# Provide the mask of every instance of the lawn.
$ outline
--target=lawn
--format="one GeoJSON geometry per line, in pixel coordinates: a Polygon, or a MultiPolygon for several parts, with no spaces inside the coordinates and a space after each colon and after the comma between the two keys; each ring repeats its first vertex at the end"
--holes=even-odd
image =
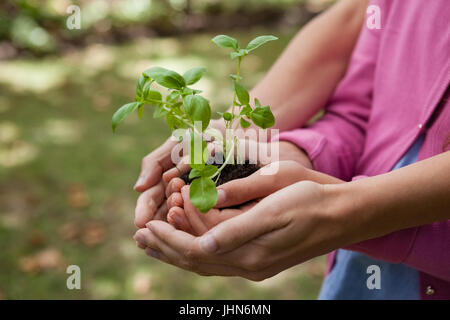
{"type": "MultiPolygon", "coordinates": [[[[132,236],[136,230],[133,221],[135,204],[138,194],[131,189],[139,172],[141,158],[164,141],[169,133],[164,121],[152,119],[151,112],[145,112],[143,121],[132,115],[113,136],[110,124],[112,114],[120,106],[134,98],[135,83],[140,72],[151,65],[159,65],[181,72],[196,66],[206,66],[208,71],[197,87],[205,92],[215,111],[223,110],[230,99],[229,80],[227,75],[233,71],[233,65],[223,51],[208,42],[213,34],[199,34],[178,38],[140,39],[118,45],[95,44],[60,56],[48,56],[41,58],[24,57],[14,60],[0,61],[0,298],[9,299],[315,299],[318,293],[325,268],[322,257],[286,271],[273,278],[257,283],[237,278],[203,277],[183,271],[149,258],[136,247],[132,236]],[[67,290],[66,285],[66,265],[79,265],[82,273],[82,290],[67,290]]],[[[293,35],[295,30],[272,31],[280,40],[248,57],[244,70],[246,85],[255,84],[274,61],[293,35]]],[[[243,33],[233,33],[241,42],[246,42],[258,34],[270,33],[266,30],[254,29],[243,33]]]]}

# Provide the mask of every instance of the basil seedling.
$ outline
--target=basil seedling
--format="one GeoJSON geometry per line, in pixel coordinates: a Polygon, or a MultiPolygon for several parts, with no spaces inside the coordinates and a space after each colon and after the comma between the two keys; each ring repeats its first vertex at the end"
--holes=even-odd
{"type": "MultiPolygon", "coordinates": [[[[191,170],[189,176],[192,180],[190,190],[190,197],[192,202],[197,209],[204,213],[208,212],[217,202],[217,193],[216,184],[221,173],[225,166],[234,163],[234,151],[239,140],[234,133],[238,127],[247,128],[252,124],[264,129],[274,126],[275,120],[269,106],[262,106],[257,98],[254,99],[254,106],[250,106],[250,96],[248,90],[242,85],[241,68],[243,59],[254,50],[270,41],[277,40],[275,36],[260,36],[250,41],[245,48],[241,48],[237,40],[227,35],[219,35],[210,40],[221,48],[231,49],[230,58],[237,61],[237,69],[236,74],[230,74],[233,86],[233,94],[231,111],[219,113],[231,135],[227,135],[223,142],[224,162],[220,167],[206,163],[209,156],[205,141],[211,118],[211,109],[209,101],[201,95],[201,91],[190,87],[199,81],[207,70],[203,67],[197,67],[189,70],[182,75],[174,71],[159,67],[153,67],[144,71],[137,81],[135,101],[124,105],[115,112],[112,118],[112,128],[114,133],[117,127],[126,117],[136,111],[141,118],[146,105],[154,108],[153,118],[165,118],[168,126],[172,131],[183,129],[189,132],[190,146],[189,155],[191,170]],[[154,86],[154,82],[165,88],[167,93],[164,97],[154,86]]],[[[179,136],[180,140],[185,136],[179,136]]]]}

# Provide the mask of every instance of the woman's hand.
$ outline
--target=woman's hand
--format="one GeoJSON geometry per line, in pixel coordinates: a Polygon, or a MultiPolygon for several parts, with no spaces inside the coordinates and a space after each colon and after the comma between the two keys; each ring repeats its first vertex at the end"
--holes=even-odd
{"type": "MultiPolygon", "coordinates": [[[[325,189],[322,185],[309,181],[303,181],[294,184],[266,197],[247,211],[217,225],[201,237],[197,237],[176,229],[169,224],[161,221],[151,221],[146,228],[137,231],[135,238],[142,248],[146,247],[147,254],[174,265],[204,275],[240,276],[252,280],[259,281],[275,275],[281,271],[309,259],[350,243],[354,240],[350,231],[356,228],[357,219],[349,220],[334,207],[336,197],[326,194],[325,189]]],[[[188,215],[192,206],[185,206],[188,215]]]]}
{"type": "Polygon", "coordinates": [[[285,160],[271,163],[265,166],[258,171],[246,178],[238,179],[228,182],[218,187],[218,202],[215,208],[204,214],[195,209],[189,199],[189,186],[184,186],[184,182],[180,178],[175,178],[170,181],[166,190],[166,194],[168,197],[167,205],[169,209],[167,217],[168,222],[178,229],[188,232],[195,235],[201,235],[219,223],[233,217],[246,211],[256,204],[259,200],[287,186],[299,181],[306,180],[322,183],[340,183],[340,180],[307,168],[299,162],[291,160],[285,160]],[[238,208],[230,209],[225,209],[237,205],[242,205],[238,208]],[[265,176],[265,172],[273,173],[265,176]],[[218,208],[226,208],[221,210],[218,208]]]}
{"type": "Polygon", "coordinates": [[[143,158],[139,177],[134,187],[135,191],[142,192],[137,201],[137,204],[135,210],[135,223],[138,228],[144,227],[147,222],[155,218],[158,219],[164,219],[167,213],[166,199],[164,192],[166,186],[165,185],[162,179],[163,173],[174,166],[174,165],[171,159],[171,152],[177,143],[169,139],[158,148],[143,158]]]}
{"type": "Polygon", "coordinates": [[[384,248],[395,247],[395,251],[413,267],[444,279],[448,278],[449,260],[445,259],[448,249],[444,244],[448,242],[449,199],[450,181],[450,151],[386,174],[337,185],[322,185],[308,181],[298,182],[265,198],[248,211],[219,224],[199,238],[174,228],[170,224],[159,221],[151,221],[146,228],[137,231],[135,238],[148,254],[185,269],[208,275],[240,276],[254,280],[263,280],[293,265],[335,249],[340,248],[369,239],[378,240],[374,246],[362,246],[364,253],[390,261],[391,257],[384,248]],[[413,249],[409,237],[402,239],[396,231],[403,233],[409,228],[429,224],[438,221],[442,222],[420,230],[433,235],[429,238],[416,237],[413,249]],[[430,259],[424,259],[421,249],[431,245],[437,248],[430,259]]]}

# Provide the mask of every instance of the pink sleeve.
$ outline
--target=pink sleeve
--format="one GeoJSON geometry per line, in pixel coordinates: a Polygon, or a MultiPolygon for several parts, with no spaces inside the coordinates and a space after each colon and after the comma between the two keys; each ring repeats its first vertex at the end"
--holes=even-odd
{"type": "Polygon", "coordinates": [[[364,144],[366,128],[372,104],[372,92],[378,47],[378,41],[379,35],[378,30],[370,30],[364,26],[353,54],[346,75],[340,83],[325,110],[325,115],[319,120],[310,126],[280,133],[278,137],[280,141],[290,141],[305,150],[313,163],[315,169],[347,181],[351,179],[356,163],[362,152],[364,144]]]}
{"type": "Polygon", "coordinates": [[[360,252],[377,259],[383,260],[395,263],[403,263],[428,274],[446,281],[450,281],[450,220],[438,222],[413,228],[397,231],[382,237],[368,240],[352,245],[346,248],[347,249],[360,252]]]}

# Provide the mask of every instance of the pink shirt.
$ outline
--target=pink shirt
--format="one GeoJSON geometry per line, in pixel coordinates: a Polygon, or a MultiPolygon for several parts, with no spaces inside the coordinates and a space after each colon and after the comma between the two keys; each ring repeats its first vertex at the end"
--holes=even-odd
{"type": "MultiPolygon", "coordinates": [[[[417,1],[391,0],[373,0],[370,5],[377,5],[381,10],[381,29],[370,29],[364,25],[346,75],[337,88],[326,109],[324,117],[308,127],[280,133],[280,140],[291,141],[307,151],[316,170],[348,181],[366,176],[372,176],[389,172],[422,132],[427,134],[419,154],[419,161],[450,150],[450,105],[448,101],[440,104],[450,83],[450,0],[417,1]]],[[[421,295],[423,299],[450,299],[450,220],[395,232],[391,234],[352,245],[349,249],[358,251],[375,258],[395,263],[404,263],[420,271],[421,295]]]]}

